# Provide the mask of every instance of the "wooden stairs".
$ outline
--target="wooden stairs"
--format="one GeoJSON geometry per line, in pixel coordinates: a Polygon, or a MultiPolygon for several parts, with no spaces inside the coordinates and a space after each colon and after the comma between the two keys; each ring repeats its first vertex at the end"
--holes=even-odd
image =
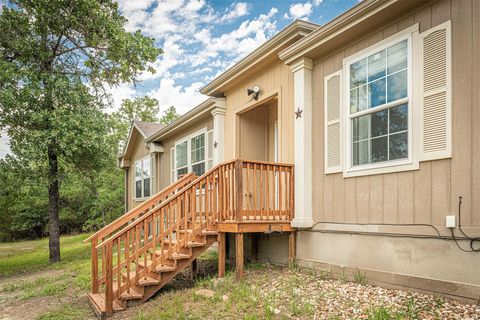
{"type": "MultiPolygon", "coordinates": [[[[179,273],[189,267],[196,258],[219,239],[222,248],[219,253],[224,261],[224,246],[225,232],[265,232],[280,227],[285,231],[291,231],[290,222],[293,217],[293,165],[240,160],[233,160],[218,165],[199,177],[192,174],[185,175],[176,182],[89,237],[84,241],[91,241],[91,253],[92,267],[91,291],[88,295],[88,301],[97,315],[103,319],[134,304],[146,301],[179,273]]],[[[219,267],[219,275],[224,272],[224,262],[219,267]]]]}
{"type": "MultiPolygon", "coordinates": [[[[136,272],[130,271],[129,275],[125,272],[121,273],[122,281],[131,283],[129,290],[124,291],[117,299],[113,300],[113,312],[123,311],[128,307],[146,301],[151,297],[159,290],[168,283],[179,273],[191,266],[192,262],[196,259],[214,243],[217,241],[217,232],[213,230],[209,230],[201,235],[197,236],[197,241],[192,242],[188,242],[186,247],[181,248],[181,252],[169,252],[168,247],[164,253],[165,258],[162,264],[158,264],[152,269],[153,260],[147,260],[147,272],[145,272],[144,263],[139,260],[139,273],[143,275],[137,279],[136,272]]],[[[111,314],[107,311],[105,292],[101,293],[89,293],[88,298],[89,304],[100,319],[104,319],[111,314]]],[[[113,295],[117,296],[118,287],[116,281],[113,284],[113,295]]],[[[161,252],[157,250],[154,255],[158,258],[162,256],[161,252]]],[[[173,242],[172,246],[175,247],[177,243],[173,242]]],[[[189,233],[194,230],[188,229],[189,233]]]]}

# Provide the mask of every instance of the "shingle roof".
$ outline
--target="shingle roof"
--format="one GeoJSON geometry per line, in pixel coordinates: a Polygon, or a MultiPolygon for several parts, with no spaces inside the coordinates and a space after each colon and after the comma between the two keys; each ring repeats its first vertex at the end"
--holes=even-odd
{"type": "Polygon", "coordinates": [[[142,135],[146,136],[144,137],[145,139],[151,136],[165,126],[160,123],[152,122],[140,121],[136,120],[134,121],[138,129],[142,131],[142,135]]]}

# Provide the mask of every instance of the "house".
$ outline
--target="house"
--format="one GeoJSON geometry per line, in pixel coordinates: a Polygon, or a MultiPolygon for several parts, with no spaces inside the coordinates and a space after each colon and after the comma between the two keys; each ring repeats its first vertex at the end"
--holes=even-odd
{"type": "Polygon", "coordinates": [[[151,123],[140,121],[133,121],[124,151],[119,157],[120,167],[125,169],[125,208],[126,212],[142,203],[156,193],[172,184],[182,175],[189,172],[195,172],[199,177],[215,164],[223,161],[223,146],[217,144],[214,148],[215,141],[223,138],[218,134],[223,133],[223,119],[225,112],[225,99],[212,98],[205,101],[188,112],[179,119],[165,126],[158,123],[151,123]],[[222,125],[222,130],[214,131],[214,123],[217,129],[222,125]]]}
{"type": "Polygon", "coordinates": [[[236,261],[237,275],[241,278],[244,258],[267,260],[278,263],[295,262],[302,267],[350,277],[355,272],[364,273],[372,284],[441,294],[459,299],[477,301],[480,296],[479,248],[480,222],[480,126],[480,77],[478,73],[480,50],[480,2],[472,0],[438,0],[432,1],[365,0],[322,27],[297,20],[200,90],[211,98],[176,121],[152,134],[132,134],[121,162],[127,173],[127,188],[136,189],[126,215],[92,236],[92,292],[89,300],[99,313],[107,315],[127,307],[130,300],[146,300],[178,272],[191,265],[195,258],[213,242],[219,241],[219,276],[223,276],[227,242],[236,261]],[[139,192],[146,179],[151,179],[154,196],[145,201],[145,187],[139,192]],[[151,159],[152,171],[140,170],[145,154],[151,159]],[[105,257],[103,266],[99,268],[98,257],[105,257]]]}

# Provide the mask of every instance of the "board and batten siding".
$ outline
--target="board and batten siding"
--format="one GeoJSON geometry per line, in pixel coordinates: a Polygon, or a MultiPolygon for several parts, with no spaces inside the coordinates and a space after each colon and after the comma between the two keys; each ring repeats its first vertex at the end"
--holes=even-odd
{"type": "MultiPolygon", "coordinates": [[[[462,218],[462,227],[480,227],[480,72],[480,1],[472,0],[440,0],[402,18],[388,26],[379,29],[355,43],[339,49],[329,57],[315,61],[313,72],[313,116],[318,125],[313,126],[314,179],[313,183],[314,205],[314,222],[326,221],[352,223],[431,224],[439,226],[445,225],[445,216],[451,214],[458,215],[458,196],[463,195],[462,218]],[[420,162],[420,170],[348,178],[344,178],[342,173],[324,174],[324,78],[342,68],[343,59],[417,23],[422,32],[450,20],[452,24],[452,112],[452,142],[453,150],[451,159],[420,162]]],[[[420,139],[418,134],[412,138],[420,139]]]]}
{"type": "Polygon", "coordinates": [[[260,98],[278,90],[278,107],[279,155],[279,162],[290,163],[294,163],[294,119],[293,96],[293,75],[289,67],[279,60],[271,64],[266,68],[258,71],[247,79],[235,84],[235,86],[225,91],[226,103],[227,105],[225,123],[225,161],[239,157],[239,144],[237,139],[248,139],[248,133],[243,133],[241,137],[237,137],[237,112],[250,102],[251,98],[247,94],[247,89],[251,88],[255,85],[259,85],[261,89],[260,98]]]}
{"type": "Polygon", "coordinates": [[[142,203],[144,201],[138,201],[134,199],[134,190],[135,168],[135,161],[145,158],[146,156],[150,154],[149,150],[145,148],[144,139],[142,135],[135,130],[135,135],[134,139],[130,142],[134,147],[131,154],[130,159],[131,165],[128,169],[128,184],[127,188],[128,192],[127,196],[128,204],[128,211],[135,207],[142,203]]]}

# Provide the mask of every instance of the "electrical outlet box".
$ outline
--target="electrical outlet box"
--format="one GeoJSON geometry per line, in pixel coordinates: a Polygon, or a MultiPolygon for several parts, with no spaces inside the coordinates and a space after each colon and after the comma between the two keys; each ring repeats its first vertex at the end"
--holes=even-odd
{"type": "Polygon", "coordinates": [[[456,226],[456,216],[452,215],[448,215],[447,217],[446,215],[446,227],[449,228],[455,228],[456,226]]]}

